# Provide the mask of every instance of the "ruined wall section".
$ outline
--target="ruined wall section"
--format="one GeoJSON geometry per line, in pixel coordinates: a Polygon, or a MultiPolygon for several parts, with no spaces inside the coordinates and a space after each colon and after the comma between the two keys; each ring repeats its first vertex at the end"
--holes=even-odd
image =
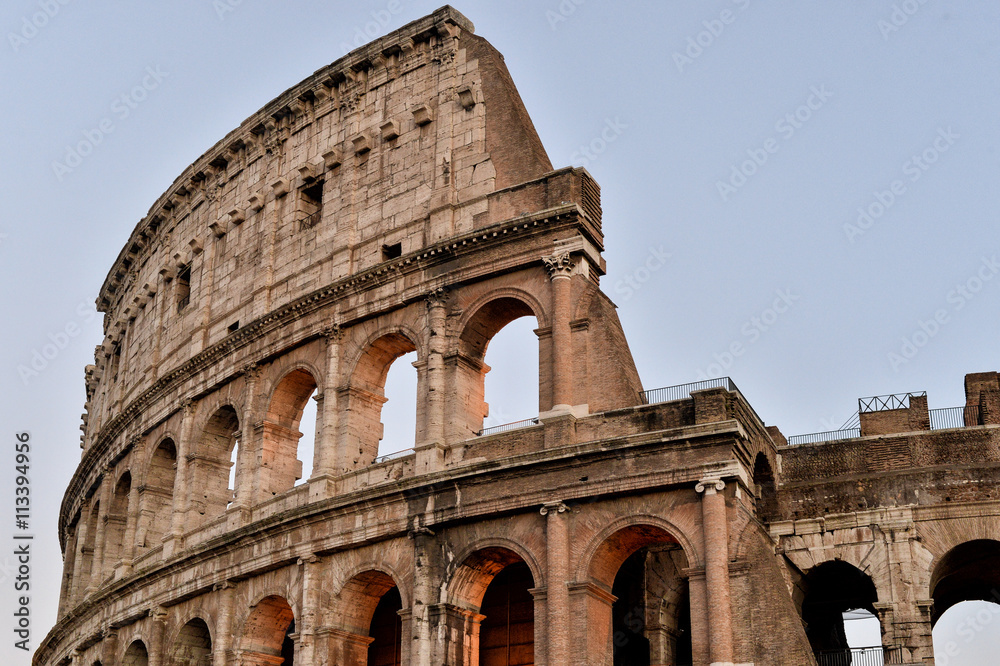
{"type": "Polygon", "coordinates": [[[501,188],[537,179],[552,168],[498,51],[472,33],[473,25],[454,9],[446,7],[346,56],[289,90],[245,122],[188,168],[139,223],[106,279],[97,304],[105,316],[105,338],[88,373],[88,398],[84,440],[163,375],[245,326],[309,292],[494,220],[486,197],[501,188]]]}

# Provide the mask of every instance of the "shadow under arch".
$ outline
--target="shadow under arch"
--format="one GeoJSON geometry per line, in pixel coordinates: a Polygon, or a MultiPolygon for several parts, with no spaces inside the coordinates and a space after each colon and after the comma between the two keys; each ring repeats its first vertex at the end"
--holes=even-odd
{"type": "Polygon", "coordinates": [[[240,457],[236,454],[240,441],[240,421],[236,410],[231,404],[222,404],[206,422],[200,434],[193,443],[192,463],[189,463],[191,511],[187,517],[187,529],[197,527],[222,515],[234,497],[235,488],[239,488],[241,477],[246,472],[237,465],[234,489],[229,487],[230,471],[233,457],[240,457]]]}
{"type": "Polygon", "coordinates": [[[1000,541],[989,539],[977,539],[959,544],[947,552],[934,567],[930,582],[930,595],[934,602],[931,621],[933,626],[948,609],[957,604],[966,601],[987,601],[1000,605],[1000,541]]]}
{"type": "Polygon", "coordinates": [[[346,663],[371,666],[399,666],[403,659],[404,630],[400,611],[408,606],[403,604],[404,594],[399,587],[396,576],[380,568],[361,568],[357,571],[352,572],[338,591],[332,614],[337,619],[338,629],[331,646],[331,655],[335,663],[346,663]]]}
{"type": "Polygon", "coordinates": [[[284,659],[284,664],[292,665],[294,658],[294,642],[290,636],[295,633],[295,622],[294,613],[290,604],[284,597],[277,595],[268,595],[252,606],[249,614],[243,624],[239,645],[239,650],[250,663],[276,663],[278,658],[284,659]]]}
{"type": "Polygon", "coordinates": [[[134,640],[129,645],[119,663],[122,666],[148,666],[149,657],[145,643],[141,640],[134,640]]]}
{"type": "Polygon", "coordinates": [[[820,563],[806,572],[800,583],[803,593],[801,605],[801,614],[807,637],[815,654],[824,653],[845,652],[850,650],[846,636],[843,613],[852,610],[863,610],[878,618],[875,605],[878,601],[877,587],[870,576],[848,562],[836,559],[820,563]]]}
{"type": "Polygon", "coordinates": [[[163,539],[170,530],[174,499],[174,489],[176,478],[177,453],[175,440],[168,436],[162,439],[153,451],[148,461],[144,477],[145,481],[140,489],[140,516],[135,543],[137,556],[160,545],[163,539]]]}

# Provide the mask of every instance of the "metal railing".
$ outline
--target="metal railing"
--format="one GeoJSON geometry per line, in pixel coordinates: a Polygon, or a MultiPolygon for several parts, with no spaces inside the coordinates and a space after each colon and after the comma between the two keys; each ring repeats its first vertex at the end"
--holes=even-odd
{"type": "Polygon", "coordinates": [[[876,646],[871,647],[819,652],[816,656],[818,666],[881,666],[895,664],[902,664],[902,649],[898,647],[887,647],[876,646]]]}
{"type": "Polygon", "coordinates": [[[909,407],[909,402],[911,397],[926,397],[926,391],[921,391],[917,392],[912,392],[859,398],[859,413],[865,413],[898,409],[904,409],[909,407]]]}
{"type": "Polygon", "coordinates": [[[313,228],[320,222],[322,214],[322,209],[320,209],[311,214],[305,215],[299,219],[299,230],[307,230],[313,228]]]}
{"type": "Polygon", "coordinates": [[[958,428],[981,425],[980,412],[979,404],[970,406],[938,409],[929,410],[930,424],[930,430],[958,428]]]}
{"type": "Polygon", "coordinates": [[[482,429],[476,433],[476,436],[482,436],[489,435],[539,424],[539,419],[536,417],[528,419],[486,428],[482,429]]]}
{"type": "Polygon", "coordinates": [[[182,311],[190,302],[190,295],[186,295],[178,300],[177,307],[178,312],[182,311]]]}
{"type": "Polygon", "coordinates": [[[373,461],[373,464],[377,464],[404,457],[415,453],[414,448],[410,448],[376,457],[373,461]]]}
{"type": "Polygon", "coordinates": [[[651,404],[686,399],[691,397],[691,393],[695,391],[721,387],[733,392],[740,392],[734,383],[728,376],[691,383],[648,390],[642,392],[642,398],[643,404],[651,404]]]}
{"type": "Polygon", "coordinates": [[[856,427],[830,431],[790,436],[787,441],[789,445],[795,445],[811,443],[829,442],[857,438],[861,436],[861,431],[860,427],[856,427]]]}

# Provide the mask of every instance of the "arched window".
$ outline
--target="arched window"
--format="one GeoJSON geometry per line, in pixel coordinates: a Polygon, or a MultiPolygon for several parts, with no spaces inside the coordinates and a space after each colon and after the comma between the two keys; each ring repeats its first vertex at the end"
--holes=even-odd
{"type": "Polygon", "coordinates": [[[148,653],[146,647],[142,641],[136,640],[130,644],[122,659],[121,666],[148,666],[148,653]]]}
{"type": "Polygon", "coordinates": [[[191,480],[190,488],[191,512],[188,517],[188,528],[196,527],[223,514],[235,495],[235,489],[243,472],[236,466],[234,484],[230,488],[231,472],[235,466],[231,463],[237,456],[239,420],[235,410],[229,405],[219,408],[206,424],[194,447],[194,453],[188,467],[191,480]]]}
{"type": "Polygon", "coordinates": [[[384,389],[385,402],[382,407],[380,418],[382,425],[382,436],[378,448],[378,456],[384,456],[406,450],[414,446],[416,434],[417,391],[417,372],[413,365],[418,360],[415,350],[404,354],[393,361],[387,373],[384,389]]]}
{"type": "Polygon", "coordinates": [[[481,306],[469,320],[460,335],[459,356],[454,360],[452,374],[454,379],[448,401],[453,415],[450,420],[459,428],[451,435],[462,440],[482,433],[484,426],[493,427],[534,418],[542,407],[540,394],[538,340],[533,331],[538,325],[533,310],[524,301],[511,297],[499,297],[481,306]],[[496,369],[494,377],[487,379],[492,369],[487,360],[491,361],[496,369]],[[487,403],[487,386],[492,403],[487,403]]]}
{"type": "Polygon", "coordinates": [[[294,644],[290,636],[294,631],[294,614],[288,602],[281,597],[272,595],[265,598],[255,605],[244,627],[240,645],[246,659],[251,663],[278,663],[275,658],[283,658],[282,666],[291,666],[294,662],[294,644]]]}
{"type": "Polygon", "coordinates": [[[1000,542],[989,538],[965,542],[949,551],[934,568],[930,588],[934,603],[932,619],[935,650],[939,663],[946,662],[955,666],[964,666],[968,664],[993,663],[1000,647],[1000,542]],[[951,643],[961,646],[960,654],[949,654],[948,647],[951,643]]]}
{"type": "MultiPolygon", "coordinates": [[[[819,662],[838,663],[837,659],[847,659],[849,664],[852,652],[874,657],[882,655],[881,636],[879,631],[877,643],[868,645],[853,644],[848,636],[847,623],[872,618],[877,622],[877,615],[874,605],[878,600],[876,588],[870,577],[849,563],[838,560],[823,563],[809,570],[801,583],[804,593],[801,611],[807,637],[819,662]]],[[[870,628],[867,633],[859,631],[854,635],[868,635],[867,640],[873,640],[870,628]]]]}
{"type": "Polygon", "coordinates": [[[382,595],[373,613],[369,632],[372,642],[369,646],[367,666],[401,666],[402,631],[402,624],[399,612],[402,608],[402,603],[398,588],[394,587],[382,595]]]}
{"type": "Polygon", "coordinates": [[[212,662],[212,640],[208,625],[201,618],[195,618],[186,623],[178,634],[169,653],[170,657],[166,663],[177,666],[210,666],[212,662]]]}
{"type": "Polygon", "coordinates": [[[137,555],[161,545],[163,539],[170,530],[172,518],[174,488],[176,472],[176,449],[173,439],[167,438],[158,445],[151,458],[144,486],[141,490],[142,517],[139,523],[136,539],[137,555]]]}
{"type": "Polygon", "coordinates": [[[284,492],[292,488],[299,481],[308,479],[311,468],[307,469],[300,458],[300,439],[307,433],[310,444],[310,459],[315,438],[316,420],[315,402],[309,399],[316,393],[317,385],[314,377],[305,369],[296,369],[284,376],[274,390],[264,421],[259,477],[260,490],[264,498],[284,492]],[[309,418],[305,418],[307,409],[309,418]]]}
{"type": "Polygon", "coordinates": [[[120,476],[113,492],[112,499],[106,519],[103,569],[105,574],[111,573],[121,558],[126,555],[123,551],[129,508],[129,502],[131,487],[131,473],[127,471],[120,476]]]}

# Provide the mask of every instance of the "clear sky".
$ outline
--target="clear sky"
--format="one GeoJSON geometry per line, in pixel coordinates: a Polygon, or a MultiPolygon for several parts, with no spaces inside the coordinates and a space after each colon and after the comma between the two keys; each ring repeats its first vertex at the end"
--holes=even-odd
{"type": "MultiPolygon", "coordinates": [[[[502,53],[555,167],[585,165],[602,186],[608,269],[602,286],[615,302],[646,388],[729,374],[765,421],[789,435],[836,429],[854,413],[859,396],[927,390],[931,409],[964,405],[963,374],[1000,369],[997,347],[1000,239],[997,229],[1000,122],[1000,6],[996,2],[915,0],[856,2],[725,0],[662,3],[584,0],[468,1],[455,4],[502,53]]],[[[359,2],[199,0],[139,3],[116,0],[9,0],[0,5],[0,120],[0,275],[6,323],[0,331],[0,434],[7,439],[0,478],[0,505],[12,506],[13,433],[28,429],[33,437],[33,647],[53,623],[60,568],[55,519],[65,487],[79,458],[79,417],[84,404],[83,373],[102,334],[92,306],[102,281],[135,224],[187,165],[269,100],[353,47],[434,10],[439,4],[413,0],[359,2]]],[[[961,617],[945,628],[959,651],[938,661],[953,666],[992,663],[976,645],[1000,635],[995,629],[960,635],[961,617]]],[[[491,377],[493,423],[535,415],[531,400],[491,377]]],[[[534,361],[513,345],[500,368],[494,347],[487,358],[497,376],[529,377],[534,361]]],[[[0,636],[9,636],[11,557],[0,556],[0,636]]],[[[28,663],[18,654],[2,638],[3,663],[28,663]]],[[[1,526],[2,554],[13,527],[1,526]]]]}

